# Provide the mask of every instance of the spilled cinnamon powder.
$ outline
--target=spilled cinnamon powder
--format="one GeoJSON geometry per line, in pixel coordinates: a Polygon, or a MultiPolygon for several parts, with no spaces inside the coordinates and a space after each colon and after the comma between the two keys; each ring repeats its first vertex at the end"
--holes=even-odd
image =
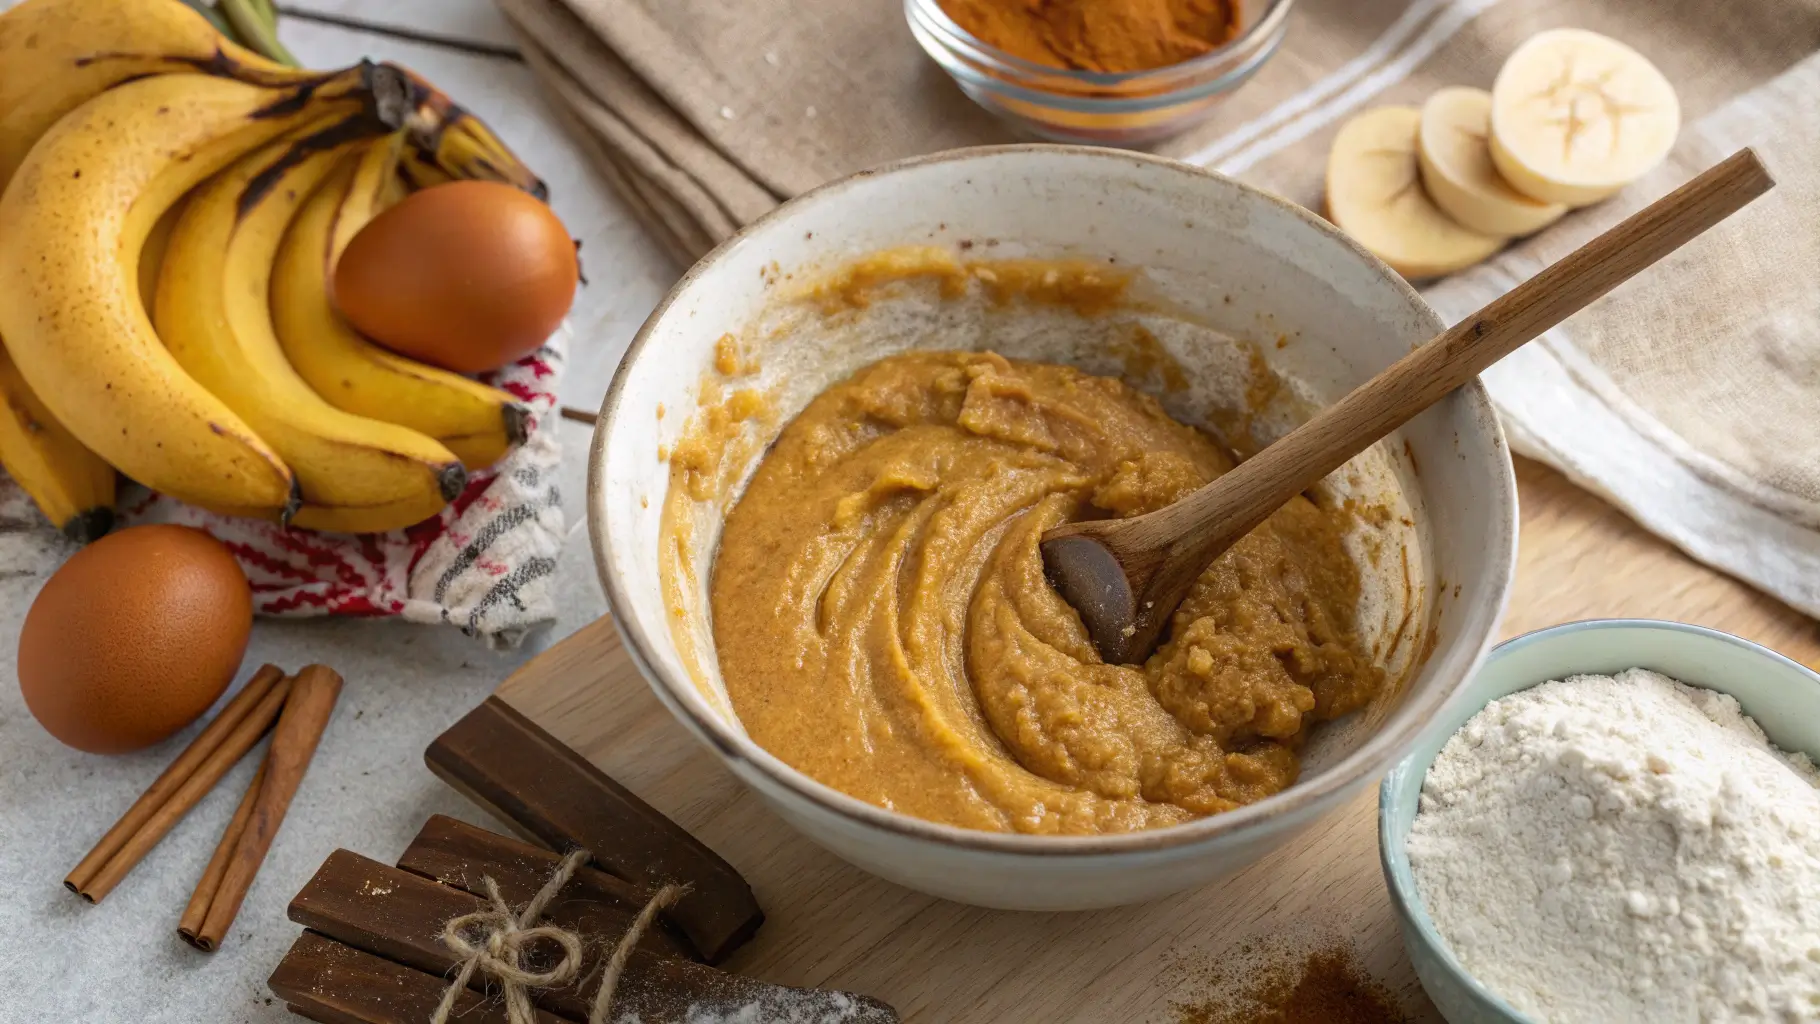
{"type": "MultiPolygon", "coordinates": [[[[1392,995],[1359,967],[1351,952],[1340,946],[1307,953],[1299,962],[1292,958],[1269,960],[1242,980],[1230,979],[1233,990],[1220,991],[1205,1000],[1173,1006],[1177,1024],[1408,1024],[1392,995]]],[[[1223,990],[1227,972],[1216,968],[1210,979],[1223,990]]]]}

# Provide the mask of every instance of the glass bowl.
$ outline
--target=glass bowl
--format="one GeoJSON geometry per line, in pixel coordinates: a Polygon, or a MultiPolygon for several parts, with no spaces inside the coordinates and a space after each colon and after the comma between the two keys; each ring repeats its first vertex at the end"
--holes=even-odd
{"type": "Polygon", "coordinates": [[[1176,136],[1205,120],[1225,95],[1239,87],[1274,54],[1283,38],[1293,0],[1242,0],[1240,32],[1232,41],[1191,61],[1143,72],[1105,73],[1057,68],[1028,61],[981,42],[954,22],[935,0],[905,0],[906,18],[920,45],[972,100],[1023,133],[1050,140],[1124,147],[1146,146],[1176,136]]]}

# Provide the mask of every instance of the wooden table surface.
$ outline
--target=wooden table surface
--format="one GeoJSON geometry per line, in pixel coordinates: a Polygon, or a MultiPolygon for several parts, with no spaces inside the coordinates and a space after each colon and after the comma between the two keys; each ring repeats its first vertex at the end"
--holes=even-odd
{"type": "MultiPolygon", "coordinates": [[[[990,911],[940,901],[866,875],[807,842],[768,811],[672,720],[625,658],[612,625],[603,619],[543,655],[501,686],[498,695],[702,838],[747,875],[769,915],[765,929],[731,966],[783,983],[842,987],[886,999],[913,1021],[1176,1021],[1184,1007],[1218,999],[1210,974],[1248,943],[1305,948],[1341,943],[1352,949],[1360,965],[1401,999],[1414,1022],[1438,1020],[1408,966],[1379,871],[1373,787],[1268,859],[1231,879],[1150,905],[1086,913],[1042,914],[990,911]]],[[[1654,617],[1704,624],[1756,640],[1810,666],[1820,666],[1820,623],[1692,561],[1549,468],[1518,460],[1522,518],[1518,576],[1502,635],[1511,636],[1555,623],[1594,617],[1654,617]]]]}
{"type": "MultiPolygon", "coordinates": [[[[603,619],[547,652],[499,688],[501,696],[716,847],[751,878],[771,917],[762,934],[733,966],[780,981],[848,987],[890,1000],[912,1021],[1174,1021],[1176,1004],[1202,1002],[1209,994],[1206,968],[1249,939],[1271,933],[1344,940],[1374,975],[1403,997],[1414,1020],[1438,1020],[1415,984],[1386,902],[1375,846],[1375,791],[1371,789],[1300,837],[1265,867],[1164,903],[1089,914],[1036,915],[985,911],[937,901],[866,876],[799,838],[758,803],[670,718],[620,652],[612,626],[603,619]]],[[[1549,469],[1520,459],[1517,468],[1523,510],[1518,579],[1503,630],[1506,637],[1562,621],[1605,616],[1661,617],[1710,625],[1763,643],[1807,664],[1820,667],[1820,625],[1747,587],[1699,566],[1549,469]]],[[[337,30],[302,18],[351,19],[367,30],[454,41],[478,70],[439,66],[446,47],[392,40],[377,52],[406,56],[463,93],[529,92],[521,66],[489,59],[514,43],[502,19],[488,0],[291,0],[305,11],[287,25],[293,47],[337,30]]],[[[594,335],[618,339],[617,320],[641,317],[648,304],[608,291],[594,335]]],[[[577,354],[576,393],[616,360],[617,344],[577,354]]],[[[567,196],[588,196],[591,184],[580,162],[545,160],[567,196]]],[[[618,256],[642,244],[636,233],[613,222],[590,246],[618,256]]],[[[655,296],[663,285],[647,273],[641,287],[655,296]]],[[[593,210],[565,213],[594,225],[593,210]]]]}

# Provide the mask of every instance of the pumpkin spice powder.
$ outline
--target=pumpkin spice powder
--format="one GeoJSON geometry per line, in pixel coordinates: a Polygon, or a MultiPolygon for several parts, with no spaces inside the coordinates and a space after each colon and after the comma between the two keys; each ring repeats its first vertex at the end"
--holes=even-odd
{"type": "Polygon", "coordinates": [[[1104,73],[1136,72],[1171,66],[1199,57],[1229,42],[1238,33],[1239,0],[937,0],[944,11],[965,31],[987,44],[1019,58],[1052,67],[1104,73]]]}

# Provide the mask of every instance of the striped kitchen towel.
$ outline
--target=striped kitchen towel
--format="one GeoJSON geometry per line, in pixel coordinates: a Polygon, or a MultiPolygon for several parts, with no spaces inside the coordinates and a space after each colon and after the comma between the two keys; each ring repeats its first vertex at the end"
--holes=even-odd
{"type": "MultiPolygon", "coordinates": [[[[565,325],[543,348],[487,378],[531,408],[530,436],[497,465],[471,476],[462,494],[437,516],[408,529],[360,536],[281,528],[271,522],[216,515],[135,486],[127,486],[117,510],[124,525],[171,521],[199,527],[225,543],[253,583],[253,603],[259,614],[294,618],[333,615],[405,618],[411,622],[445,622],[494,646],[517,646],[530,630],[555,618],[553,575],[564,537],[555,405],[570,333],[565,325]]],[[[74,551],[70,543],[48,525],[20,486],[0,472],[0,580],[41,580],[74,551]]]]}
{"type": "MultiPolygon", "coordinates": [[[[557,476],[560,458],[554,403],[569,341],[566,325],[540,350],[487,378],[525,403],[531,412],[528,440],[494,467],[472,475],[462,495],[436,517],[409,529],[384,534],[344,535],[284,529],[274,523],[216,515],[139,488],[130,488],[119,503],[123,523],[173,522],[200,527],[221,540],[234,554],[252,582],[257,613],[270,616],[397,616],[415,622],[451,624],[496,646],[515,646],[531,629],[554,619],[553,572],[566,534],[557,476]]],[[[51,571],[73,549],[43,521],[16,483],[0,474],[0,579],[37,579],[51,571]]]]}
{"type": "Polygon", "coordinates": [[[554,618],[553,573],[566,534],[557,476],[560,458],[555,402],[569,339],[565,325],[544,347],[486,379],[524,402],[531,412],[528,439],[493,468],[472,475],[463,493],[437,516],[409,529],[382,534],[345,535],[283,529],[274,523],[216,515],[157,494],[128,495],[121,505],[126,523],[173,522],[201,527],[222,541],[236,556],[252,583],[257,613],[273,616],[398,616],[421,623],[448,623],[498,646],[515,646],[531,629],[554,618]]]}
{"type": "MultiPolygon", "coordinates": [[[[1808,98],[1820,80],[1820,2],[1798,0],[1294,0],[1283,49],[1201,126],[1156,151],[1233,175],[1320,210],[1327,149],[1344,120],[1374,104],[1415,104],[1446,84],[1488,87],[1507,54],[1533,31],[1565,25],[1621,38],[1652,59],[1678,88],[1689,127],[1670,165],[1611,202],[1580,211],[1479,269],[1427,292],[1444,315],[1462,316],[1611,221],[1738,145],[1757,146],[1783,185],[1720,231],[1558,329],[1485,377],[1517,450],[1556,467],[1700,560],[1745,579],[1807,612],[1820,615],[1820,443],[1820,349],[1812,329],[1820,304],[1810,283],[1820,270],[1820,179],[1812,169],[1820,135],[1808,98]]],[[[1013,141],[1007,129],[972,104],[922,52],[892,0],[495,0],[518,32],[525,57],[598,169],[683,263],[788,198],[824,182],[889,160],[963,146],[1013,141]]]]}
{"type": "Polygon", "coordinates": [[[527,440],[493,468],[472,475],[462,494],[436,517],[409,529],[382,534],[344,535],[285,529],[273,523],[216,515],[157,494],[128,495],[122,506],[126,523],[173,522],[202,527],[227,545],[249,575],[258,613],[273,616],[399,616],[414,622],[452,624],[495,645],[514,646],[533,628],[554,618],[553,573],[565,534],[557,475],[560,459],[554,403],[569,340],[566,325],[541,349],[486,379],[528,405],[531,418],[527,440]]]}

